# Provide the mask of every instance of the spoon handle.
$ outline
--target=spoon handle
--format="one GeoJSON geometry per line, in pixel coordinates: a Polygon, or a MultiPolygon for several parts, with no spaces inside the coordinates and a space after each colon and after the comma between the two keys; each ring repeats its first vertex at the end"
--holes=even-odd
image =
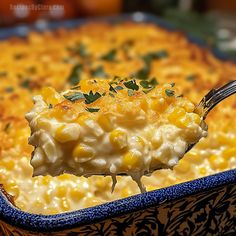
{"type": "Polygon", "coordinates": [[[197,108],[198,110],[199,108],[203,109],[203,113],[202,115],[203,119],[205,119],[210,111],[220,102],[231,95],[235,93],[236,93],[236,80],[232,80],[234,81],[231,81],[219,88],[210,90],[203,98],[198,105],[197,108]]]}

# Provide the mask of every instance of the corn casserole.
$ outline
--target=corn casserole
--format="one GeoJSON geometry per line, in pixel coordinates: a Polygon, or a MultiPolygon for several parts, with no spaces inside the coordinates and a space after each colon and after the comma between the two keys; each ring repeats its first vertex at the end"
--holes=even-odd
{"type": "MultiPolygon", "coordinates": [[[[112,194],[110,190],[112,185],[111,177],[93,176],[88,178],[65,174],[56,177],[46,176],[40,176],[32,177],[33,169],[30,164],[31,154],[33,147],[28,144],[30,129],[24,117],[33,107],[32,97],[38,94],[51,93],[51,90],[43,87],[53,87],[57,92],[67,91],[72,87],[89,79],[104,80],[112,79],[117,76],[122,77],[135,77],[138,84],[142,82],[148,88],[147,80],[154,81],[153,77],[160,85],[167,84],[174,84],[179,94],[196,103],[213,87],[217,87],[236,77],[236,67],[234,63],[217,59],[206,49],[201,48],[189,42],[181,32],[170,32],[152,24],[134,23],[123,23],[112,25],[101,23],[94,23],[70,30],[60,29],[54,32],[30,33],[26,39],[12,38],[0,42],[1,57],[0,62],[0,90],[0,182],[9,194],[13,195],[16,206],[25,211],[34,213],[47,214],[53,214],[80,209],[133,195],[139,192],[136,184],[130,176],[117,176],[117,184],[112,194]]],[[[212,111],[206,121],[209,126],[209,134],[207,138],[201,140],[190,152],[186,154],[172,170],[160,170],[153,172],[151,176],[142,176],[141,181],[146,187],[147,191],[165,187],[236,167],[236,129],[234,121],[236,114],[235,108],[236,104],[233,96],[225,101],[212,111]]],[[[172,120],[179,120],[182,112],[175,112],[172,120]]],[[[51,106],[58,101],[51,101],[51,106]]],[[[134,100],[131,105],[135,106],[134,100]]]]}

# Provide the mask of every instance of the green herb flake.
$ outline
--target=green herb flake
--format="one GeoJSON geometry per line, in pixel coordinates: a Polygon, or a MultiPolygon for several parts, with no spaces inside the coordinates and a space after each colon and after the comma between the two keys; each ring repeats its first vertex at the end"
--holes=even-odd
{"type": "Polygon", "coordinates": [[[87,106],[86,111],[93,113],[93,112],[97,112],[101,109],[99,108],[88,108],[87,106]]]}
{"type": "Polygon", "coordinates": [[[78,53],[81,57],[85,57],[88,56],[87,48],[86,48],[85,44],[81,43],[79,43],[78,46],[78,53]]]}
{"type": "Polygon", "coordinates": [[[130,90],[129,88],[128,92],[128,96],[132,96],[134,94],[134,90],[130,90]]]}
{"type": "Polygon", "coordinates": [[[158,50],[160,51],[151,52],[147,54],[145,54],[153,59],[160,59],[168,57],[168,52],[165,50],[158,50]]]}
{"type": "Polygon", "coordinates": [[[117,91],[125,89],[123,87],[118,85],[118,87],[117,85],[114,89],[117,91]]]}
{"type": "Polygon", "coordinates": [[[115,95],[109,92],[109,95],[114,98],[115,96],[115,95]]]}
{"type": "Polygon", "coordinates": [[[80,64],[76,64],[72,69],[70,74],[67,79],[70,84],[72,85],[76,85],[80,82],[80,78],[83,68],[84,67],[80,64]]]}
{"type": "Polygon", "coordinates": [[[117,92],[111,84],[110,85],[109,91],[117,93],[117,92]]]}
{"type": "Polygon", "coordinates": [[[175,85],[175,83],[170,83],[171,87],[174,87],[175,85]]]}
{"type": "Polygon", "coordinates": [[[114,61],[116,57],[117,50],[115,49],[111,49],[111,50],[102,56],[101,55],[100,59],[108,61],[114,61]]]}
{"type": "Polygon", "coordinates": [[[102,96],[105,96],[106,94],[106,92],[104,92],[103,91],[102,96]]]}
{"type": "Polygon", "coordinates": [[[186,78],[187,81],[193,81],[198,78],[197,77],[196,75],[188,75],[186,78]]]}
{"type": "Polygon", "coordinates": [[[148,89],[152,87],[152,85],[151,87],[149,82],[150,81],[144,80],[140,82],[140,84],[143,88],[148,89]]]}
{"type": "Polygon", "coordinates": [[[78,43],[77,41],[73,46],[67,47],[68,50],[74,54],[76,54],[83,58],[88,56],[89,55],[85,44],[81,42],[78,43]]]}
{"type": "Polygon", "coordinates": [[[131,81],[124,82],[125,87],[129,88],[127,89],[138,90],[139,88],[139,86],[137,85],[135,80],[129,80],[131,81]]]}
{"type": "Polygon", "coordinates": [[[107,78],[108,77],[104,70],[103,66],[98,66],[96,69],[92,70],[91,71],[91,75],[92,77],[96,77],[107,78]]]}
{"type": "Polygon", "coordinates": [[[20,83],[20,86],[24,88],[29,89],[30,87],[30,80],[29,79],[25,79],[24,81],[20,83]]]}
{"type": "Polygon", "coordinates": [[[48,108],[51,109],[53,108],[53,105],[51,104],[49,104],[48,108]]]}
{"type": "Polygon", "coordinates": [[[166,95],[170,97],[175,95],[175,92],[172,90],[166,89],[165,91],[166,95]]]}
{"type": "Polygon", "coordinates": [[[6,87],[5,90],[5,92],[10,93],[14,91],[14,88],[12,87],[6,87]]]}
{"type": "Polygon", "coordinates": [[[78,92],[76,92],[70,95],[64,95],[64,97],[68,100],[72,102],[74,102],[78,100],[83,99],[85,98],[83,94],[84,93],[78,92]]]}
{"type": "Polygon", "coordinates": [[[76,87],[72,87],[71,90],[76,90],[81,88],[81,86],[74,86],[76,87]]]}
{"type": "Polygon", "coordinates": [[[95,101],[101,97],[101,94],[97,92],[95,93],[94,94],[91,90],[89,93],[90,94],[83,94],[85,98],[85,103],[88,104],[89,104],[95,101]]]}

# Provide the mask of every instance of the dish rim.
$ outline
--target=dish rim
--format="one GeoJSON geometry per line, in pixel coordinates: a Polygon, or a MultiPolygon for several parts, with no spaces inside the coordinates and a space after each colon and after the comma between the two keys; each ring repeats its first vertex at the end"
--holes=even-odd
{"type": "MultiPolygon", "coordinates": [[[[9,224],[14,227],[17,227],[26,230],[43,232],[64,230],[102,221],[108,219],[122,215],[142,210],[168,202],[203,192],[211,191],[216,188],[236,183],[236,169],[232,169],[227,171],[175,185],[141,194],[134,195],[129,197],[109,202],[96,206],[70,212],[53,215],[45,215],[28,213],[21,210],[11,204],[4,194],[0,190],[0,220],[9,224]]],[[[137,23],[152,23],[171,31],[180,31],[172,25],[164,20],[154,15],[140,12],[136,12],[129,14],[123,14],[115,16],[103,17],[98,17],[87,19],[78,19],[59,22],[43,23],[41,26],[36,24],[12,27],[10,28],[0,30],[0,39],[6,39],[12,36],[24,36],[23,34],[19,34],[19,29],[26,29],[21,32],[39,31],[52,30],[63,27],[70,28],[83,25],[85,23],[96,21],[104,21],[110,23],[115,23],[118,21],[129,21],[137,23]]],[[[196,44],[201,47],[208,48],[204,40],[195,37],[188,33],[184,32],[184,33],[189,41],[196,44]]],[[[227,60],[234,61],[229,56],[225,55],[217,49],[211,47],[211,52],[218,58],[222,60],[227,60]]]]}

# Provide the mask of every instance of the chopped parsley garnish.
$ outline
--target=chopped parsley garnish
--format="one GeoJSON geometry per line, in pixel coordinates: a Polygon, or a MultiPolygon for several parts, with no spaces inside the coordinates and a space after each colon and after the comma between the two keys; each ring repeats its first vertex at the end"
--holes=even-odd
{"type": "Polygon", "coordinates": [[[129,88],[127,89],[138,90],[139,88],[139,86],[137,85],[135,80],[129,80],[131,81],[124,82],[125,87],[129,88]]]}
{"type": "Polygon", "coordinates": [[[25,79],[24,81],[20,83],[20,85],[21,87],[29,89],[30,85],[30,80],[29,79],[25,79]]]}
{"type": "Polygon", "coordinates": [[[170,83],[171,87],[174,87],[175,85],[175,83],[170,83]]]}
{"type": "Polygon", "coordinates": [[[109,95],[114,98],[116,96],[110,92],[109,91],[109,95]]]}
{"type": "Polygon", "coordinates": [[[81,43],[83,42],[78,43],[78,42],[76,43],[72,46],[67,48],[68,50],[75,54],[77,54],[81,57],[83,58],[89,55],[86,47],[85,44],[81,43]]]}
{"type": "Polygon", "coordinates": [[[74,86],[76,87],[72,87],[71,90],[81,89],[80,88],[82,87],[80,86],[74,86]]]}
{"type": "Polygon", "coordinates": [[[103,60],[110,61],[114,61],[116,57],[117,50],[115,49],[111,49],[111,50],[99,58],[101,58],[103,60]]]}
{"type": "Polygon", "coordinates": [[[72,85],[76,85],[80,82],[80,78],[83,68],[81,64],[76,64],[72,69],[70,74],[67,80],[68,80],[68,82],[72,85]]]}
{"type": "Polygon", "coordinates": [[[166,89],[165,91],[166,95],[170,97],[175,95],[175,92],[172,90],[166,89]]]}
{"type": "Polygon", "coordinates": [[[152,52],[146,54],[145,57],[149,57],[151,60],[154,59],[160,59],[168,57],[168,55],[167,51],[163,50],[158,51],[152,52]]]}
{"type": "Polygon", "coordinates": [[[70,95],[64,95],[64,97],[68,100],[72,102],[82,99],[84,99],[85,98],[83,93],[79,92],[76,92],[70,95]]]}
{"type": "Polygon", "coordinates": [[[0,71],[0,77],[4,77],[7,76],[7,72],[5,71],[0,71]]]}
{"type": "Polygon", "coordinates": [[[151,68],[151,64],[152,60],[157,59],[159,59],[164,58],[168,56],[168,53],[164,50],[160,50],[162,51],[151,52],[146,54],[142,56],[142,59],[144,63],[144,67],[140,69],[140,70],[135,73],[135,76],[140,79],[147,79],[150,73],[151,68]]]}
{"type": "Polygon", "coordinates": [[[89,112],[94,113],[92,112],[97,112],[101,109],[99,108],[88,108],[87,106],[86,110],[89,112]]]}
{"type": "Polygon", "coordinates": [[[128,89],[128,96],[132,96],[134,94],[134,90],[132,90],[128,89]]]}
{"type": "Polygon", "coordinates": [[[117,92],[111,84],[110,85],[109,91],[117,93],[117,92]]]}
{"type": "Polygon", "coordinates": [[[95,101],[101,97],[101,94],[97,92],[95,93],[94,94],[91,90],[89,93],[90,94],[83,94],[85,98],[85,103],[88,104],[89,104],[95,101]]]}
{"type": "Polygon", "coordinates": [[[51,104],[49,104],[48,108],[51,109],[53,108],[53,105],[51,104]]]}
{"type": "Polygon", "coordinates": [[[6,92],[10,93],[14,91],[14,88],[12,87],[6,87],[5,89],[5,93],[6,92]]]}
{"type": "Polygon", "coordinates": [[[186,80],[189,81],[193,81],[198,77],[195,75],[190,75],[186,77],[186,80]]]}
{"type": "Polygon", "coordinates": [[[123,87],[118,85],[118,87],[117,85],[114,89],[117,91],[125,89],[123,87]]]}
{"type": "Polygon", "coordinates": [[[150,81],[144,80],[140,82],[140,84],[143,88],[148,89],[152,87],[149,82],[150,81]]]}
{"type": "Polygon", "coordinates": [[[149,92],[153,89],[155,88],[155,87],[158,83],[155,77],[150,80],[142,80],[140,83],[140,85],[146,90],[143,90],[144,93],[148,93],[149,92]]]}
{"type": "Polygon", "coordinates": [[[105,92],[101,95],[104,96],[106,95],[106,92],[105,92]]]}
{"type": "Polygon", "coordinates": [[[107,76],[107,75],[104,70],[103,66],[98,66],[96,69],[92,70],[91,71],[91,75],[94,77],[99,77],[106,78],[107,76]]]}

